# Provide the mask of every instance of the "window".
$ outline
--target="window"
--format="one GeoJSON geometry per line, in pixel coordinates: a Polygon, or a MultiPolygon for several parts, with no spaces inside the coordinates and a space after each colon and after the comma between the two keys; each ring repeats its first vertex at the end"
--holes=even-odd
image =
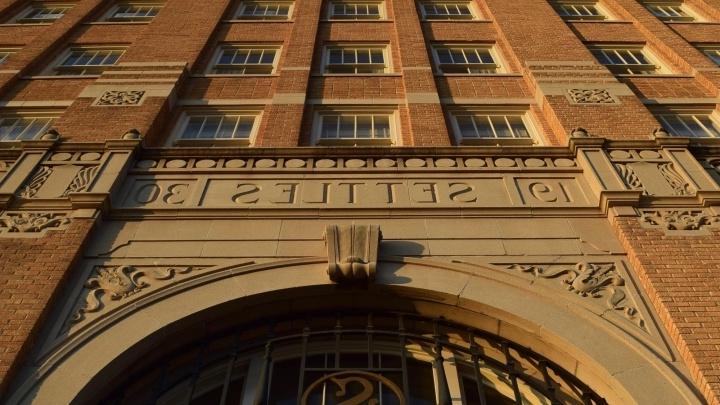
{"type": "Polygon", "coordinates": [[[289,19],[292,11],[293,2],[282,2],[244,1],[241,4],[237,14],[237,19],[246,20],[285,20],[289,19]]]}
{"type": "Polygon", "coordinates": [[[0,141],[5,141],[26,140],[35,139],[44,134],[51,126],[57,114],[32,114],[19,113],[15,114],[0,114],[0,141]]]}
{"type": "Polygon", "coordinates": [[[350,314],[311,313],[304,319],[297,317],[275,317],[234,328],[243,332],[215,334],[179,348],[161,352],[162,356],[144,356],[130,372],[122,372],[120,380],[107,387],[109,392],[94,402],[108,404],[133,404],[147,402],[160,405],[175,404],[197,405],[250,403],[257,398],[259,403],[276,405],[299,404],[327,405],[344,403],[425,405],[448,403],[479,405],[561,404],[607,405],[606,401],[572,373],[527,347],[487,332],[437,319],[422,318],[413,314],[361,313],[357,311],[350,314]]]}
{"type": "Polygon", "coordinates": [[[10,56],[16,52],[16,50],[12,49],[0,49],[0,65],[4,64],[10,56]]]}
{"type": "Polygon", "coordinates": [[[279,54],[279,47],[228,46],[225,46],[220,48],[216,55],[214,64],[211,69],[210,73],[217,74],[250,75],[262,75],[273,74],[279,54]]]}
{"type": "Polygon", "coordinates": [[[26,24],[49,23],[61,18],[66,12],[72,8],[72,4],[62,3],[41,2],[31,3],[29,8],[25,10],[15,19],[14,23],[26,24]]]}
{"type": "Polygon", "coordinates": [[[56,75],[99,75],[106,67],[115,65],[124,52],[124,49],[116,48],[109,49],[107,48],[71,48],[65,55],[60,58],[60,62],[53,68],[56,75]]]}
{"type": "Polygon", "coordinates": [[[140,22],[152,20],[163,6],[162,4],[152,3],[133,2],[131,3],[120,3],[113,8],[105,19],[106,21],[129,22],[140,22]]]}
{"type": "Polygon", "coordinates": [[[568,20],[603,20],[607,19],[609,14],[595,1],[575,1],[571,2],[558,2],[554,4],[554,6],[562,18],[568,20]]]}
{"type": "Polygon", "coordinates": [[[645,2],[644,4],[655,16],[664,21],[692,21],[696,20],[695,14],[691,12],[688,7],[681,2],[645,2]]]}
{"type": "Polygon", "coordinates": [[[349,2],[331,1],[329,4],[328,17],[334,19],[359,20],[376,20],[384,18],[384,14],[383,3],[377,2],[349,2]]]}
{"type": "Polygon", "coordinates": [[[476,19],[477,14],[474,10],[470,2],[465,1],[463,2],[422,2],[420,6],[422,15],[425,20],[469,20],[476,19]]]}
{"type": "Polygon", "coordinates": [[[259,112],[255,111],[198,111],[186,113],[181,121],[175,136],[175,144],[181,144],[185,141],[232,141],[244,143],[249,143],[255,133],[259,112]]]}
{"type": "Polygon", "coordinates": [[[438,69],[441,73],[448,74],[495,74],[500,72],[501,67],[496,61],[498,60],[492,47],[487,45],[480,46],[464,45],[453,46],[450,45],[446,46],[437,46],[433,47],[433,54],[438,69]]]}
{"type": "Polygon", "coordinates": [[[700,47],[699,49],[708,57],[715,63],[720,66],[720,46],[714,46],[712,47],[700,47]]]}
{"type": "Polygon", "coordinates": [[[453,129],[459,144],[465,144],[483,140],[491,140],[495,141],[503,139],[508,140],[524,140],[529,143],[533,143],[533,137],[531,133],[532,126],[525,110],[511,110],[484,109],[474,110],[470,109],[466,110],[451,111],[453,129]]]}
{"type": "Polygon", "coordinates": [[[317,143],[331,143],[368,144],[392,144],[395,133],[395,113],[386,111],[330,111],[318,113],[315,131],[317,143]]]}
{"type": "Polygon", "coordinates": [[[655,62],[653,57],[642,46],[632,47],[611,47],[601,47],[591,48],[591,51],[598,60],[601,63],[617,74],[626,74],[635,75],[648,74],[665,73],[664,69],[655,62]]]}
{"type": "Polygon", "coordinates": [[[387,47],[383,46],[330,46],[325,49],[325,60],[324,73],[330,73],[369,74],[381,74],[389,71],[387,47]]]}
{"type": "Polygon", "coordinates": [[[675,111],[658,113],[656,116],[668,132],[675,136],[697,138],[704,138],[708,137],[715,138],[720,138],[720,122],[718,119],[717,112],[707,111],[675,111]]]}

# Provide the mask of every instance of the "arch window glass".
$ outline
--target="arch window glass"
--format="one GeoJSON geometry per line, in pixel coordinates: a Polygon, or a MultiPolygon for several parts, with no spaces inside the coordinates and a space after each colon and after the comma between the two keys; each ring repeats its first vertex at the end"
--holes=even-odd
{"type": "Polygon", "coordinates": [[[147,359],[127,374],[127,381],[109,393],[101,403],[120,405],[140,403],[172,404],[183,403],[192,405],[248,403],[274,405],[296,404],[309,405],[329,405],[356,400],[350,403],[407,404],[417,405],[449,403],[455,398],[465,404],[545,404],[600,405],[607,402],[567,371],[528,349],[493,335],[442,321],[401,314],[346,314],[340,315],[317,314],[304,320],[287,319],[240,328],[235,333],[215,336],[197,344],[157,358],[147,359]]]}

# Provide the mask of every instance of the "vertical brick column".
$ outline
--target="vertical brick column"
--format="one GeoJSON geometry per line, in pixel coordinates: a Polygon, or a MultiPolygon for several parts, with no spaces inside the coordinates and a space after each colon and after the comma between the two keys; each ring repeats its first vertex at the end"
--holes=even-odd
{"type": "Polygon", "coordinates": [[[567,142],[567,136],[574,127],[584,127],[590,134],[611,139],[647,139],[655,128],[660,126],[648,110],[625,84],[619,82],[606,68],[599,64],[586,47],[567,26],[548,2],[512,2],[501,0],[487,0],[486,4],[500,35],[499,41],[508,44],[506,51],[513,54],[503,56],[517,59],[540,107],[544,116],[558,136],[557,142],[561,144],[567,142]],[[620,103],[603,104],[599,103],[577,104],[568,97],[568,90],[575,89],[606,90],[620,103]],[[628,122],[635,123],[618,129],[617,122],[620,114],[628,117],[628,122]]]}
{"type": "Polygon", "coordinates": [[[47,231],[44,236],[37,238],[0,238],[0,324],[0,398],[7,387],[13,371],[17,370],[20,356],[34,344],[33,336],[51,307],[50,303],[69,271],[75,258],[79,256],[94,221],[90,219],[74,219],[67,229],[47,231]]]}
{"type": "Polygon", "coordinates": [[[320,16],[323,2],[319,0],[296,0],[294,9],[294,21],[291,35],[282,52],[280,62],[278,83],[274,95],[272,104],[266,108],[263,119],[263,126],[255,143],[257,146],[272,147],[290,147],[299,145],[305,104],[320,16]]]}
{"type": "Polygon", "coordinates": [[[718,299],[720,288],[720,231],[712,230],[702,235],[668,235],[664,231],[642,227],[636,217],[615,217],[614,227],[643,286],[650,297],[654,307],[688,367],[695,382],[711,405],[720,404],[720,303],[718,299]]]}
{"type": "Polygon", "coordinates": [[[183,84],[187,70],[195,69],[206,46],[212,43],[211,38],[229,4],[229,0],[205,2],[200,8],[197,2],[189,0],[174,0],[162,9],[135,43],[130,44],[118,65],[106,69],[98,80],[82,92],[55,125],[64,138],[74,141],[103,141],[109,139],[119,139],[127,130],[134,129],[148,136],[148,143],[160,144],[160,131],[168,120],[172,101],[177,88],[183,84]],[[143,91],[144,95],[141,103],[118,106],[96,106],[95,101],[106,91],[143,91]]]}
{"type": "Polygon", "coordinates": [[[411,139],[403,140],[407,146],[445,146],[451,144],[431,65],[427,48],[420,23],[415,1],[411,0],[393,0],[387,4],[392,5],[403,76],[403,82],[406,96],[411,128],[411,139]]]}

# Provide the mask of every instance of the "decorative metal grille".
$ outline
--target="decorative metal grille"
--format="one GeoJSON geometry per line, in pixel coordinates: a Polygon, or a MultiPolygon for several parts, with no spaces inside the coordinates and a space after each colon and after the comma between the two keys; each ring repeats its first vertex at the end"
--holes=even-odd
{"type": "Polygon", "coordinates": [[[149,357],[125,375],[125,382],[100,403],[107,404],[274,404],[329,405],[343,403],[404,404],[450,404],[453,398],[462,398],[464,404],[570,404],[601,405],[607,402],[568,372],[533,351],[491,334],[439,320],[433,320],[406,314],[374,314],[361,313],[337,315],[318,314],[304,319],[284,319],[244,326],[233,332],[210,337],[157,358],[149,357]]]}

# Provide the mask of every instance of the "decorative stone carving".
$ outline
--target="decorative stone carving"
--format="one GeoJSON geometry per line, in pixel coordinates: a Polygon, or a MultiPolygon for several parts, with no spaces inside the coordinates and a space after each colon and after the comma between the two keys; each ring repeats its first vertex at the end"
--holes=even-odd
{"type": "Polygon", "coordinates": [[[573,103],[580,104],[614,104],[617,102],[612,96],[607,89],[568,89],[568,94],[573,103]]]}
{"type": "Polygon", "coordinates": [[[50,199],[66,197],[71,193],[88,191],[94,180],[100,172],[104,154],[97,152],[56,152],[38,166],[30,178],[19,191],[18,195],[25,199],[50,199]]]}
{"type": "Polygon", "coordinates": [[[116,106],[139,105],[146,91],[106,91],[96,100],[96,105],[101,106],[116,106]]]}
{"type": "Polygon", "coordinates": [[[142,138],[141,132],[136,129],[131,129],[125,133],[122,137],[122,139],[127,140],[138,140],[142,138]]]}
{"type": "Polygon", "coordinates": [[[60,229],[62,225],[68,224],[71,220],[63,213],[20,212],[5,212],[0,217],[0,234],[32,233],[36,233],[51,229],[60,229]]]}
{"type": "Polygon", "coordinates": [[[59,133],[56,129],[52,128],[48,130],[41,136],[41,140],[46,140],[55,141],[59,140],[61,137],[60,133],[59,133]]]}
{"type": "Polygon", "coordinates": [[[38,167],[28,183],[24,187],[20,193],[20,196],[24,198],[33,198],[37,194],[39,190],[45,183],[52,173],[52,167],[43,165],[38,167]]]}
{"type": "Polygon", "coordinates": [[[661,209],[640,210],[641,220],[644,224],[672,231],[695,231],[720,224],[720,217],[711,214],[701,209],[697,210],[689,209],[679,210],[661,209]]]}
{"type": "Polygon", "coordinates": [[[328,252],[328,274],[331,281],[342,284],[363,283],[373,282],[375,275],[379,246],[382,236],[378,225],[327,225],[324,236],[328,252]]]}
{"type": "Polygon", "coordinates": [[[614,150],[610,152],[610,157],[617,171],[625,183],[630,189],[642,191],[643,195],[652,196],[687,196],[694,195],[696,191],[685,178],[678,172],[673,163],[667,159],[661,151],[649,150],[614,150]]]}
{"type": "Polygon", "coordinates": [[[579,127],[572,129],[571,133],[571,137],[576,138],[586,138],[591,136],[587,131],[586,129],[579,127]]]}
{"type": "Polygon", "coordinates": [[[653,131],[653,136],[655,139],[660,138],[665,138],[670,137],[669,133],[663,128],[658,128],[653,131]]]}
{"type": "Polygon", "coordinates": [[[92,181],[95,177],[100,168],[97,164],[96,166],[91,166],[85,167],[79,170],[71,182],[62,195],[62,196],[66,196],[74,192],[81,192],[86,190],[90,185],[92,181]]]}
{"type": "Polygon", "coordinates": [[[184,267],[153,268],[145,269],[139,269],[133,266],[124,265],[115,267],[96,267],[93,276],[88,279],[84,286],[88,290],[84,305],[74,313],[70,320],[71,323],[77,323],[85,319],[85,314],[100,312],[107,306],[108,301],[120,301],[129,297],[152,285],[156,281],[166,281],[174,278],[178,275],[191,273],[195,268],[190,266],[184,267]]]}
{"type": "Polygon", "coordinates": [[[614,264],[595,264],[582,262],[575,265],[551,269],[534,265],[522,265],[516,264],[508,267],[508,269],[532,274],[535,278],[554,279],[563,276],[561,283],[570,291],[581,297],[600,298],[605,298],[605,304],[608,309],[616,310],[622,312],[624,316],[642,329],[646,329],[643,320],[635,307],[631,306],[625,292],[625,280],[619,273],[614,264]]]}

